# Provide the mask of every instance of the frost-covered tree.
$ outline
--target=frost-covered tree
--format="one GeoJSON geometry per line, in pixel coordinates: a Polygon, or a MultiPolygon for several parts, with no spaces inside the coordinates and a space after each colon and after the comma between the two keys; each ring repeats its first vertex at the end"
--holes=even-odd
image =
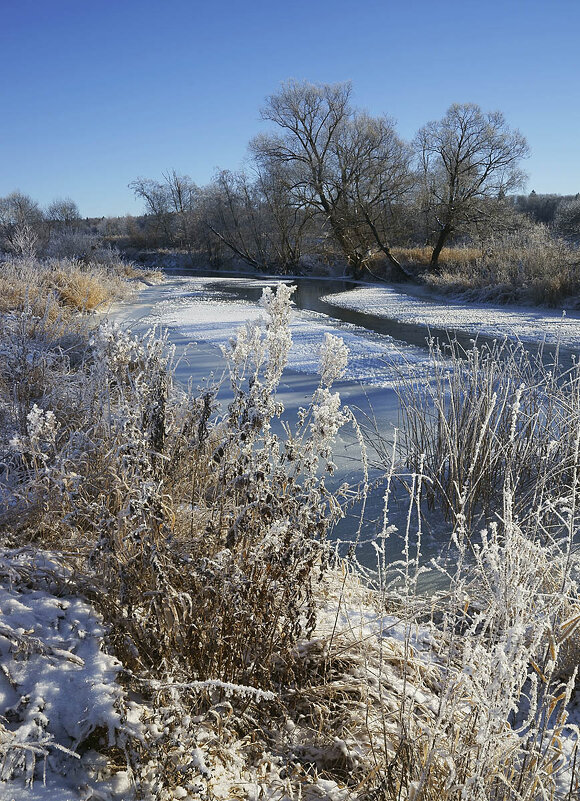
{"type": "Polygon", "coordinates": [[[158,180],[140,177],[130,183],[129,187],[133,192],[136,198],[141,199],[144,203],[145,209],[145,213],[151,217],[154,222],[155,230],[156,234],[163,237],[168,243],[171,238],[171,217],[168,196],[162,184],[158,180]]]}
{"type": "Polygon", "coordinates": [[[268,260],[264,239],[261,235],[259,201],[254,187],[246,174],[242,172],[236,173],[223,169],[217,174],[212,183],[204,192],[203,218],[208,229],[227,249],[247,263],[258,268],[266,268],[268,260]]]}
{"type": "Polygon", "coordinates": [[[525,177],[519,167],[519,162],[529,154],[529,148],[521,132],[509,129],[502,112],[484,112],[476,103],[452,104],[442,120],[429,122],[417,133],[416,142],[423,181],[422,196],[428,210],[433,227],[433,248],[430,268],[437,271],[440,252],[452,235],[459,233],[480,217],[489,213],[489,200],[496,198],[502,200],[505,195],[521,186],[525,177]]]}
{"type": "Polygon", "coordinates": [[[567,199],[560,204],[555,215],[554,225],[558,233],[576,240],[580,239],[580,193],[573,198],[567,199]]]}
{"type": "Polygon", "coordinates": [[[6,197],[0,198],[0,245],[20,255],[32,255],[37,250],[44,222],[44,215],[38,203],[28,196],[18,191],[14,191],[6,197]]]}
{"type": "Polygon", "coordinates": [[[48,219],[51,223],[56,223],[60,226],[71,227],[81,219],[80,212],[76,203],[71,198],[57,198],[51,202],[47,208],[46,215],[48,219]]]}
{"type": "Polygon", "coordinates": [[[281,130],[277,133],[260,135],[251,142],[251,149],[259,164],[284,168],[289,199],[295,207],[307,209],[322,217],[327,228],[339,245],[354,275],[358,275],[374,251],[381,250],[395,267],[400,267],[390,250],[388,238],[388,210],[392,202],[404,195],[409,185],[409,152],[396,134],[393,122],[387,117],[373,118],[368,115],[354,111],[350,103],[351,83],[317,85],[291,81],[284,84],[279,92],[269,97],[262,111],[262,118],[275,123],[281,130]]]}

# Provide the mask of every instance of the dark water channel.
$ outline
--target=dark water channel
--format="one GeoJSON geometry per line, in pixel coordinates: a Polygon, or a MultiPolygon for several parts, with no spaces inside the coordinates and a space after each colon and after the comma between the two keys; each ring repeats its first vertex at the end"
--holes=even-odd
{"type": "MultiPolygon", "coordinates": [[[[368,285],[350,280],[295,277],[289,279],[281,277],[285,281],[297,287],[292,299],[298,309],[311,310],[337,320],[358,326],[372,332],[392,337],[402,343],[424,348],[429,337],[445,342],[452,336],[465,350],[472,346],[473,336],[462,331],[450,331],[445,328],[427,328],[425,324],[410,324],[379,316],[336,306],[322,299],[326,296],[353,290],[368,285]]],[[[232,275],[232,284],[221,283],[226,276],[218,271],[214,272],[195,273],[183,271],[172,273],[191,277],[214,277],[222,279],[216,287],[224,297],[229,297],[233,300],[244,300],[255,303],[259,301],[262,294],[264,282],[253,274],[240,274],[232,275]],[[235,281],[236,277],[253,279],[255,287],[246,285],[236,285],[235,281]]],[[[403,295],[414,289],[403,284],[400,289],[403,295]]],[[[477,336],[480,342],[493,342],[491,337],[477,336]]],[[[272,276],[268,276],[264,279],[271,283],[272,276]]],[[[442,307],[447,306],[446,302],[441,300],[442,307]]]]}

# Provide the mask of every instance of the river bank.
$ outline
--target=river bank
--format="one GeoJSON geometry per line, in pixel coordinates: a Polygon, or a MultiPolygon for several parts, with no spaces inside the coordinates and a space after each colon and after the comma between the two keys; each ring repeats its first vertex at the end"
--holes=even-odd
{"type": "MultiPolygon", "coordinates": [[[[437,555],[442,541],[429,538],[434,511],[418,515],[428,484],[417,470],[409,474],[406,501],[396,508],[393,471],[384,469],[372,530],[357,530],[356,495],[341,487],[361,442],[335,395],[337,389],[350,405],[370,396],[374,418],[393,414],[397,380],[421,379],[430,355],[425,350],[307,308],[292,309],[269,285],[260,313],[250,296],[264,287],[181,280],[147,288],[94,331],[81,348],[65,350],[43,327],[51,321],[25,318],[5,345],[24,372],[14,375],[24,428],[8,442],[3,459],[4,537],[0,602],[6,623],[0,641],[6,725],[0,734],[5,768],[1,778],[11,797],[78,799],[89,793],[107,799],[316,799],[360,801],[375,797],[409,799],[430,793],[449,800],[477,785],[480,799],[497,798],[498,781],[508,794],[524,786],[534,800],[544,789],[561,801],[577,789],[574,722],[579,718],[574,666],[578,591],[575,579],[576,485],[564,478],[570,466],[556,464],[560,494],[543,498],[532,521],[510,517],[509,486],[476,550],[460,525],[453,525],[454,551],[444,589],[420,587],[432,544],[437,555]],[[357,378],[321,384],[314,371],[323,347],[326,376],[339,374],[344,350],[336,338],[342,332],[356,356],[357,378]],[[348,558],[331,565],[330,519],[345,511],[349,535],[344,540],[348,558]],[[62,703],[73,678],[95,692],[77,699],[89,712],[62,703]],[[376,570],[358,564],[350,545],[365,541],[376,570]],[[269,325],[234,332],[237,323],[265,314],[269,325]],[[198,377],[210,367],[217,379],[228,368],[218,387],[198,377]],[[554,516],[566,523],[555,537],[554,516]],[[18,360],[23,344],[34,357],[18,360]],[[183,392],[190,378],[196,391],[183,392]],[[158,334],[144,334],[156,322],[158,334]]],[[[527,407],[522,396],[508,408],[508,442],[526,431],[516,416],[527,407]]],[[[544,464],[557,457],[558,443],[545,446],[544,464]]],[[[573,429],[577,405],[567,404],[565,414],[573,429]]]]}

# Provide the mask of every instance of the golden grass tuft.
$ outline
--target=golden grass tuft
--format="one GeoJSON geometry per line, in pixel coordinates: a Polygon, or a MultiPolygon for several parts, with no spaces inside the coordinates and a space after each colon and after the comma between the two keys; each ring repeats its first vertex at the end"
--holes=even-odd
{"type": "Polygon", "coordinates": [[[67,271],[57,270],[51,277],[51,282],[61,303],[66,306],[70,306],[78,310],[92,311],[107,301],[112,299],[109,282],[105,283],[100,276],[74,270],[67,271]]]}
{"type": "Polygon", "coordinates": [[[151,282],[159,281],[159,276],[141,271],[133,265],[120,261],[107,265],[85,263],[75,259],[56,259],[44,261],[35,259],[12,259],[2,263],[0,271],[0,314],[28,307],[36,314],[44,315],[48,303],[55,301],[55,308],[51,310],[51,315],[68,314],[78,311],[93,311],[108,303],[126,296],[130,291],[130,280],[141,277],[151,282]]]}
{"type": "MultiPolygon", "coordinates": [[[[442,267],[449,265],[467,267],[475,264],[481,256],[481,249],[475,247],[460,246],[456,247],[447,247],[443,248],[440,255],[439,262],[442,267]]],[[[432,248],[425,246],[423,247],[393,248],[393,253],[399,261],[406,264],[424,267],[428,266],[431,260],[432,248]]]]}

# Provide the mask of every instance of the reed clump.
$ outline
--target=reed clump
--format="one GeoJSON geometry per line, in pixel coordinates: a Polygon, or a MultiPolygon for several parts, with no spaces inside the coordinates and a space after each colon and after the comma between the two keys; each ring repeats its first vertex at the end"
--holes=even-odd
{"type": "Polygon", "coordinates": [[[40,259],[34,257],[8,258],[0,263],[0,314],[28,307],[36,316],[43,316],[48,306],[52,319],[60,315],[69,316],[75,313],[102,310],[114,301],[128,296],[132,290],[128,279],[143,277],[158,278],[125,262],[112,252],[106,263],[97,263],[75,258],[56,257],[40,259]]]}
{"type": "Polygon", "coordinates": [[[456,527],[465,520],[469,528],[476,528],[483,510],[501,506],[503,489],[508,481],[513,489],[517,514],[523,517],[540,501],[554,492],[572,491],[577,435],[580,418],[580,369],[575,361],[565,361],[557,348],[551,355],[542,347],[530,351],[522,343],[498,342],[473,346],[466,351],[454,340],[444,344],[433,340],[429,342],[431,362],[430,381],[418,382],[402,378],[397,390],[401,402],[400,443],[402,458],[415,471],[421,465],[429,481],[424,493],[431,508],[438,506],[456,527]]]}
{"type": "MultiPolygon", "coordinates": [[[[385,691],[389,708],[375,734],[376,770],[366,776],[368,799],[475,799],[479,801],[573,797],[578,788],[577,739],[572,700],[576,691],[580,613],[577,552],[580,433],[580,375],[575,360],[566,364],[561,353],[529,352],[519,343],[474,344],[466,353],[455,341],[444,345],[431,341],[432,372],[430,382],[400,381],[401,419],[398,446],[386,467],[388,475],[383,528],[377,543],[376,594],[401,622],[403,693],[395,700],[385,691]],[[427,519],[444,512],[450,543],[429,568],[422,559],[427,519]],[[408,474],[409,510],[404,531],[398,533],[391,521],[390,505],[399,457],[401,473],[408,474]],[[430,569],[441,576],[442,588],[422,598],[418,590],[420,577],[430,569]],[[387,559],[387,541],[398,534],[403,540],[403,558],[394,564],[387,559]],[[428,662],[430,682],[417,685],[416,663],[428,662]],[[427,660],[420,639],[431,641],[427,660]],[[436,703],[429,695],[435,686],[436,703]]],[[[372,674],[390,682],[387,651],[372,674]]]]}

